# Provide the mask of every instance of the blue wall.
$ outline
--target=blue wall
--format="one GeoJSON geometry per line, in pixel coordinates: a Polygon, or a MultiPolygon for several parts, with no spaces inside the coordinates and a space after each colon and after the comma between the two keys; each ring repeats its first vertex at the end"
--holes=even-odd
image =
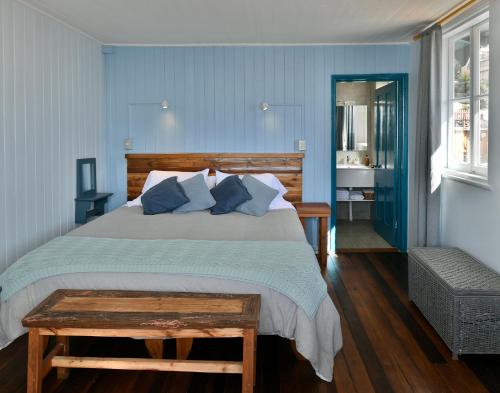
{"type": "Polygon", "coordinates": [[[133,153],[148,152],[293,152],[295,139],[306,138],[307,147],[304,169],[304,201],[330,201],[331,115],[330,76],[334,74],[403,73],[410,71],[410,45],[352,45],[346,46],[189,47],[106,47],[105,66],[107,117],[107,191],[114,192],[110,208],[115,208],[126,202],[126,167],[124,157],[123,140],[130,133],[134,141],[133,153]],[[257,107],[261,101],[282,105],[264,113],[257,107]],[[161,110],[160,102],[167,97],[171,105],[167,112],[161,110]]]}

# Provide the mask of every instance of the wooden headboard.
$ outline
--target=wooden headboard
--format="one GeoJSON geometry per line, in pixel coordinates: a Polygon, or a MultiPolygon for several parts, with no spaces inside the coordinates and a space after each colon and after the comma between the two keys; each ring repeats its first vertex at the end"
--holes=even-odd
{"type": "Polygon", "coordinates": [[[198,171],[209,168],[212,175],[217,170],[234,174],[271,173],[278,177],[289,192],[283,197],[292,203],[302,201],[302,163],[304,155],[299,153],[199,153],[191,153],[187,154],[126,154],[127,164],[127,186],[128,200],[132,200],[141,194],[143,185],[148,175],[151,170],[178,171],[198,171]]]}

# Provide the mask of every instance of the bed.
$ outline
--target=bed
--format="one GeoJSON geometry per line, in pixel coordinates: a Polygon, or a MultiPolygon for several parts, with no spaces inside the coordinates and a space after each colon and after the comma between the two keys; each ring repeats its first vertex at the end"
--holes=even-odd
{"type": "MultiPolygon", "coordinates": [[[[207,210],[181,214],[142,215],[142,208],[123,206],[29,253],[0,276],[0,283],[3,287],[0,311],[0,347],[4,346],[25,332],[19,323],[22,317],[56,289],[98,289],[246,293],[260,293],[262,300],[259,334],[276,335],[295,340],[297,351],[309,361],[320,378],[331,382],[334,357],[342,346],[342,340],[339,315],[327,293],[314,253],[307,241],[299,219],[293,207],[270,211],[262,217],[249,216],[236,212],[213,217],[207,210]]],[[[150,170],[198,171],[209,167],[211,174],[216,170],[237,174],[274,173],[288,190],[285,198],[292,203],[302,201],[302,154],[127,154],[127,200],[134,200],[139,194],[150,170]]]]}

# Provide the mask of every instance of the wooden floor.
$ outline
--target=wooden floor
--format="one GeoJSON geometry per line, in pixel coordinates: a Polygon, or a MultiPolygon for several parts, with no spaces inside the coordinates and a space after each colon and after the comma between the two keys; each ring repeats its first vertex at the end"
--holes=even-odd
{"type": "MultiPolygon", "coordinates": [[[[500,392],[500,356],[464,356],[458,361],[453,361],[448,350],[414,306],[408,302],[406,292],[406,258],[398,254],[342,254],[330,262],[326,275],[329,291],[341,315],[344,341],[344,348],[336,357],[333,383],[326,383],[317,378],[309,364],[295,359],[287,341],[278,337],[259,336],[256,392],[305,392],[309,393],[346,392],[397,392],[500,392]]],[[[72,370],[69,379],[59,386],[55,386],[53,375],[48,376],[43,392],[93,393],[214,392],[228,393],[240,391],[241,376],[173,373],[72,370]]],[[[25,335],[0,352],[0,393],[25,392],[26,340],[25,335]]],[[[85,339],[72,340],[72,354],[99,356],[147,356],[142,341],[122,339],[85,339]]],[[[237,359],[241,357],[240,341],[209,339],[195,341],[191,357],[203,359],[237,359]]],[[[165,350],[167,356],[174,356],[173,343],[168,343],[165,350]]]]}

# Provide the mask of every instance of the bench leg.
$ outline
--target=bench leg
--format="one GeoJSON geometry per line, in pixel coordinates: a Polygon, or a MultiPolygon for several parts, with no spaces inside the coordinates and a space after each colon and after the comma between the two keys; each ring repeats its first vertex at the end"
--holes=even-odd
{"type": "Polygon", "coordinates": [[[177,360],[185,360],[187,359],[192,348],[193,342],[193,338],[177,338],[176,341],[176,356],[177,360]]]}
{"type": "Polygon", "coordinates": [[[145,339],[145,344],[149,354],[150,354],[151,358],[156,359],[162,359],[163,357],[163,350],[164,344],[163,339],[145,339]]]}
{"type": "Polygon", "coordinates": [[[105,198],[94,202],[95,214],[95,215],[100,216],[104,214],[105,212],[105,205],[107,198],[105,198]]]}
{"type": "Polygon", "coordinates": [[[42,336],[40,336],[38,328],[31,328],[29,331],[28,356],[27,375],[27,393],[41,393],[42,389],[42,366],[44,343],[42,336]]]}
{"type": "MultiPolygon", "coordinates": [[[[56,336],[56,345],[62,343],[63,347],[61,355],[64,356],[69,356],[69,337],[63,336],[56,336]]],[[[69,376],[69,368],[58,367],[57,370],[57,378],[60,379],[67,379],[69,376]]]]}
{"type": "Polygon", "coordinates": [[[242,393],[249,393],[253,392],[253,388],[255,383],[256,353],[256,329],[245,329],[243,337],[243,359],[242,382],[242,393]]]}

